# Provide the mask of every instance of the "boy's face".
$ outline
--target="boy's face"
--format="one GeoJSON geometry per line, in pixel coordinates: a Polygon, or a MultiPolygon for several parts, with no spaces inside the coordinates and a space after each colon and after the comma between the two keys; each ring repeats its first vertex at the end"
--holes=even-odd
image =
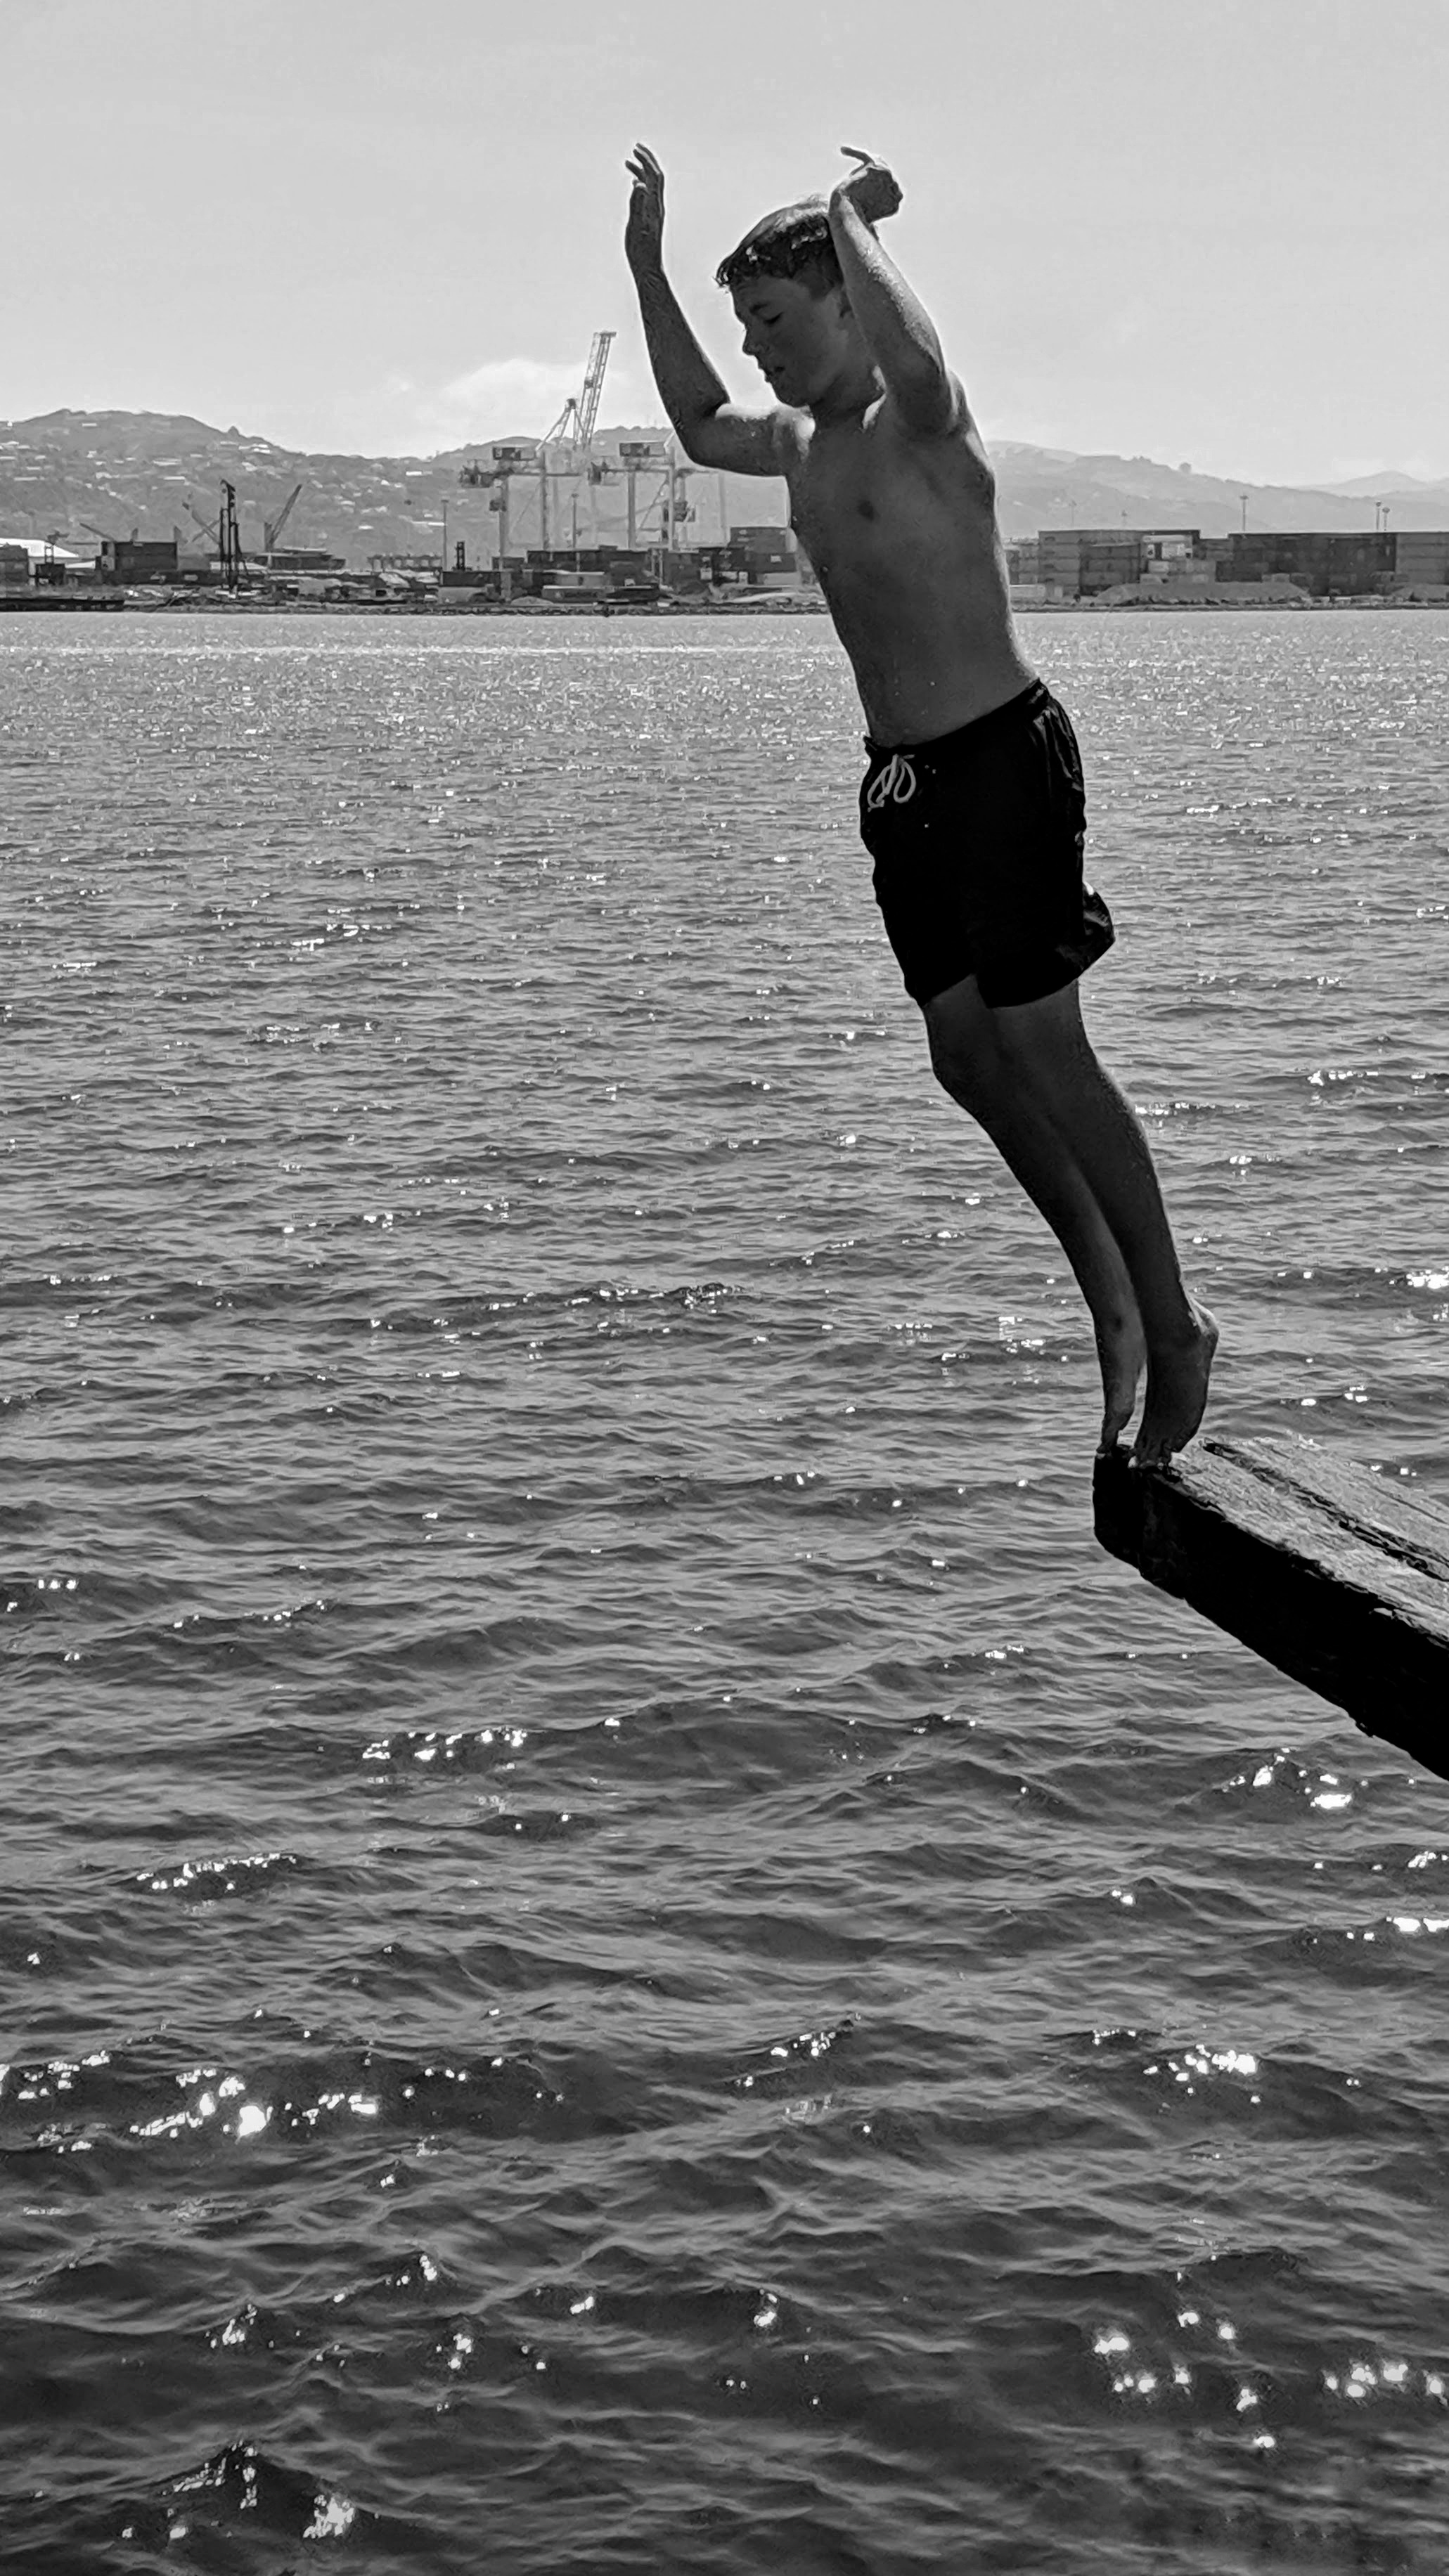
{"type": "Polygon", "coordinates": [[[744,330],[743,352],[758,365],[781,403],[804,408],[824,394],[853,352],[854,336],[843,287],[816,294],[802,278],[760,277],[732,290],[731,301],[744,330]]]}

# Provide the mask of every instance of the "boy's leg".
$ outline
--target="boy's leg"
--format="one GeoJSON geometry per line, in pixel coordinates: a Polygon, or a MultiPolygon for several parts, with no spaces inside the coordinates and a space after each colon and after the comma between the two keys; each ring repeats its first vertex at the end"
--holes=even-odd
{"type": "Polygon", "coordinates": [[[977,1001],[973,1015],[969,1050],[961,1046],[963,1009],[954,1012],[956,1046],[949,1052],[939,1049],[927,1015],[934,1070],[949,1094],[985,1131],[1055,1235],[1069,1261],[1092,1317],[1105,1403],[1098,1447],[1111,1450],[1129,1421],[1146,1360],[1145,1338],[1130,1278],[1114,1237],[1063,1139],[1027,1093],[996,1045],[989,1011],[977,1001]]]}
{"type": "Polygon", "coordinates": [[[1147,1394],[1134,1452],[1145,1463],[1160,1463],[1191,1439],[1201,1420],[1217,1332],[1213,1318],[1187,1293],[1146,1137],[1130,1106],[1101,1065],[1086,1037],[1075,983],[1032,1003],[987,1009],[970,977],[929,1002],[927,1016],[937,1073],[958,1098],[970,1092],[973,1065],[994,1064],[997,1091],[1022,1102],[1012,1124],[1019,1154],[1006,1153],[1077,1267],[1076,1256],[1038,1185],[1045,1169],[1045,1193],[1061,1192],[1052,1168],[1070,1165],[1111,1235],[1129,1277],[1147,1346],[1147,1394]],[[1032,1121],[1045,1122],[1045,1142],[1032,1121]]]}

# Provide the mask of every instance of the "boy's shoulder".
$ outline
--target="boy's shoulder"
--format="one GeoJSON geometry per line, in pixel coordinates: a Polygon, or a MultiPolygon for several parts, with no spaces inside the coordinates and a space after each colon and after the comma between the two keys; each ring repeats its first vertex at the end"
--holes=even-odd
{"type": "Polygon", "coordinates": [[[913,424],[887,389],[847,421],[819,423],[808,410],[779,407],[775,415],[780,452],[788,476],[814,464],[827,480],[848,455],[875,473],[890,474],[893,468],[919,464],[930,473],[958,477],[976,499],[994,497],[995,475],[986,446],[958,378],[950,376],[954,405],[944,426],[926,432],[913,424]]]}

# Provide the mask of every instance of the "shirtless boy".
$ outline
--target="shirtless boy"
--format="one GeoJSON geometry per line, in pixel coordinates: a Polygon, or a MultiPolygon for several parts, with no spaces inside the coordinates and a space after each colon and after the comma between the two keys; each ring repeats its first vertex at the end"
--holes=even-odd
{"type": "Polygon", "coordinates": [[[636,146],[625,244],[659,393],[687,457],[703,467],[786,479],[793,527],[813,566],[852,667],[868,727],[860,822],[888,935],[925,1025],[936,1078],[987,1132],[1060,1241],[1091,1311],[1105,1394],[1100,1446],[1111,1450],[1130,1421],[1145,1368],[1145,1397],[1133,1458],[1161,1465],[1193,1438],[1202,1417],[1218,1328],[1186,1289],[1146,1138],[1131,1107],[1097,1058],[1082,1023],[1076,980],[1114,938],[1108,908],[1082,878],[1084,811],[1080,759],[1069,719],[1023,657],[1013,632],[990,466],[979,431],[926,312],[879,242],[875,226],[899,207],[902,192],[883,163],[846,147],[855,167],[834,189],[763,218],[717,271],[775,401],[763,413],[738,409],[690,329],[663,272],[664,175],[652,152],[636,146]]]}

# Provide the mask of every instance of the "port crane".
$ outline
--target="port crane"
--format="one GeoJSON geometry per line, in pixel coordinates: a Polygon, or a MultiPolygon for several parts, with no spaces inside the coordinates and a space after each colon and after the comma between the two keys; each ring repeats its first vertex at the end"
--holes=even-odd
{"type": "Polygon", "coordinates": [[[263,521],[264,543],[264,552],[270,556],[277,546],[304,486],[300,480],[291,492],[274,519],[263,521]]]}
{"type": "Polygon", "coordinates": [[[489,489],[488,509],[499,515],[499,561],[506,560],[510,547],[510,504],[512,479],[522,471],[533,469],[534,451],[524,445],[494,444],[491,462],[473,459],[461,469],[458,480],[461,486],[489,489]]]}
{"type": "MultiPolygon", "coordinates": [[[[304,486],[300,481],[293,489],[273,520],[263,520],[264,554],[270,555],[277,545],[304,486]]],[[[219,556],[225,559],[225,510],[215,523],[202,515],[188,496],[186,506],[188,513],[198,528],[202,530],[219,556]]],[[[234,504],[234,487],[223,485],[223,495],[231,490],[234,504]]]]}
{"type": "Polygon", "coordinates": [[[592,440],[610,350],[616,332],[600,331],[594,335],[581,394],[578,398],[570,396],[559,419],[545,435],[544,447],[566,442],[575,450],[587,452],[592,440]],[[572,420],[573,428],[570,437],[569,426],[572,420]]]}
{"type": "Polygon", "coordinates": [[[214,551],[220,553],[221,544],[219,525],[209,521],[198,511],[188,494],[185,506],[189,516],[208,538],[214,551]]]}
{"type": "MultiPolygon", "coordinates": [[[[644,537],[645,524],[657,510],[658,527],[649,541],[671,552],[680,526],[695,515],[694,505],[685,498],[685,482],[695,469],[680,462],[666,441],[623,442],[620,464],[589,458],[583,468],[592,487],[624,480],[627,488],[627,544],[632,553],[644,537]],[[644,500],[637,491],[641,476],[655,481],[655,490],[644,500]]],[[[531,445],[494,445],[491,461],[473,460],[460,471],[460,484],[491,490],[488,508],[499,517],[498,555],[501,561],[510,556],[514,482],[538,487],[540,543],[546,551],[550,542],[551,514],[558,506],[555,487],[561,479],[573,483],[573,543],[577,547],[579,469],[551,467],[546,442],[531,445]]]]}
{"type": "Polygon", "coordinates": [[[223,577],[229,590],[235,591],[246,574],[247,568],[241,544],[234,485],[224,480],[221,485],[222,505],[217,522],[210,522],[198,511],[188,495],[186,502],[187,513],[208,538],[220,561],[223,577]]]}
{"type": "Polygon", "coordinates": [[[656,506],[660,516],[656,542],[666,553],[673,550],[677,528],[695,515],[694,507],[684,495],[685,480],[697,470],[680,462],[672,439],[622,440],[619,465],[594,464],[589,468],[592,481],[616,481],[622,474],[627,486],[627,548],[632,552],[638,547],[642,519],[656,506]],[[641,512],[636,491],[640,474],[660,477],[660,487],[641,512]]]}
{"type": "MultiPolygon", "coordinates": [[[[551,487],[558,479],[575,480],[587,469],[591,481],[603,480],[602,473],[588,462],[611,345],[617,333],[605,329],[594,334],[580,395],[569,397],[558,420],[536,445],[494,445],[490,462],[472,460],[459,473],[460,485],[493,490],[488,507],[499,515],[499,560],[507,559],[510,548],[510,521],[513,480],[525,474],[538,482],[541,545],[549,548],[551,487]],[[550,465],[549,451],[563,445],[568,453],[562,468],[550,465]]],[[[577,539],[577,496],[574,507],[575,543],[577,539]]]]}

